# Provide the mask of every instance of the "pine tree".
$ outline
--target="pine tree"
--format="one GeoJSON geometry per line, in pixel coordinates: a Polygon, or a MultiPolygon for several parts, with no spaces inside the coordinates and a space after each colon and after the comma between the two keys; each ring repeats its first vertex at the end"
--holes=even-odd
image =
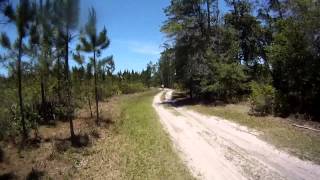
{"type": "MultiPolygon", "coordinates": [[[[94,90],[96,106],[96,122],[98,125],[99,121],[99,108],[98,85],[97,60],[97,56],[101,55],[101,51],[105,49],[109,46],[110,42],[107,36],[107,31],[105,27],[104,28],[98,35],[97,30],[97,19],[95,10],[92,7],[89,12],[88,22],[85,26],[84,30],[84,34],[80,37],[80,41],[81,43],[77,46],[77,50],[82,51],[88,53],[93,53],[92,58],[94,74],[94,90]]],[[[105,62],[111,62],[112,58],[113,57],[109,57],[102,61],[105,62]]]]}
{"type": "Polygon", "coordinates": [[[15,10],[13,10],[13,8],[9,6],[7,8],[11,10],[6,13],[6,14],[10,21],[14,22],[14,24],[17,30],[17,38],[16,43],[14,46],[9,44],[9,38],[6,38],[4,34],[3,33],[2,40],[2,45],[8,49],[12,50],[16,49],[17,53],[16,54],[17,59],[16,62],[17,77],[18,93],[19,105],[21,122],[22,124],[22,133],[25,140],[28,136],[25,119],[24,104],[22,90],[23,90],[22,83],[22,56],[24,53],[24,46],[23,42],[26,37],[28,36],[28,32],[30,29],[30,24],[34,18],[34,11],[35,13],[34,5],[27,0],[20,0],[15,10]]]}
{"type": "Polygon", "coordinates": [[[65,64],[65,69],[64,67],[65,73],[64,72],[65,82],[66,98],[67,110],[67,117],[69,121],[70,125],[70,129],[71,139],[74,140],[75,136],[73,122],[73,114],[74,109],[72,103],[72,98],[71,87],[72,87],[70,74],[69,63],[69,44],[74,38],[73,34],[72,33],[77,29],[79,17],[79,5],[80,1],[78,0],[58,0],[54,1],[54,10],[56,14],[57,19],[56,20],[57,32],[58,30],[62,43],[60,44],[64,46],[63,54],[64,52],[65,64]]]}

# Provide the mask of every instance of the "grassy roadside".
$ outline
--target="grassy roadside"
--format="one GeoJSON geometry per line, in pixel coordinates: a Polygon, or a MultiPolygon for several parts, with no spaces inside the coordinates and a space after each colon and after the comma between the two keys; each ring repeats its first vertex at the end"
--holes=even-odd
{"type": "Polygon", "coordinates": [[[320,164],[320,134],[306,130],[299,129],[292,126],[292,122],[288,119],[278,118],[270,116],[264,117],[258,117],[249,115],[248,112],[249,109],[247,105],[243,104],[230,105],[222,106],[211,106],[205,105],[198,104],[194,105],[190,105],[187,107],[201,113],[221,117],[230,120],[237,123],[262,132],[261,138],[281,149],[293,154],[303,159],[314,161],[316,163],[320,164]]]}
{"type": "Polygon", "coordinates": [[[174,152],[170,141],[163,129],[153,108],[151,106],[155,91],[153,91],[125,99],[122,104],[122,108],[124,112],[122,121],[122,125],[119,131],[126,135],[126,139],[131,143],[127,146],[124,161],[126,168],[127,179],[192,179],[188,171],[182,163],[182,162],[174,152]]]}
{"type": "Polygon", "coordinates": [[[86,166],[78,171],[80,178],[95,179],[193,179],[193,177],[174,151],[169,138],[161,126],[156,113],[152,107],[152,100],[157,91],[151,91],[143,93],[118,97],[112,100],[107,104],[103,105],[108,109],[109,113],[115,121],[111,129],[106,132],[106,137],[101,140],[91,149],[88,157],[86,166]]]}
{"type": "Polygon", "coordinates": [[[20,150],[15,144],[11,143],[0,142],[0,179],[27,179],[27,177],[34,179],[40,178],[45,179],[88,179],[179,179],[193,179],[190,173],[173,149],[169,138],[162,128],[157,115],[152,106],[152,100],[157,91],[149,91],[147,92],[114,97],[105,102],[101,102],[101,126],[97,127],[92,119],[89,112],[85,108],[79,111],[74,121],[74,126],[77,134],[82,135],[89,140],[85,146],[79,147],[72,147],[69,139],[69,126],[68,122],[62,122],[58,121],[55,126],[40,126],[38,130],[38,139],[36,139],[26,148],[20,150]]]}

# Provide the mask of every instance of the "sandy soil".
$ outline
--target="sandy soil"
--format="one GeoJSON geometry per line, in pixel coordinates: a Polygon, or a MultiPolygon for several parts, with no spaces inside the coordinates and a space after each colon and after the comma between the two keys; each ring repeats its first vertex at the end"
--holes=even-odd
{"type": "Polygon", "coordinates": [[[153,102],[153,106],[159,115],[162,124],[170,136],[177,150],[193,174],[200,179],[259,179],[319,179],[320,175],[320,166],[307,161],[303,161],[284,152],[276,149],[275,147],[263,141],[257,137],[258,133],[245,127],[230,122],[221,118],[211,116],[209,117],[181,107],[167,107],[163,105],[171,100],[172,90],[167,89],[156,95],[153,102]],[[165,102],[161,102],[161,94],[165,93],[165,102]]]}

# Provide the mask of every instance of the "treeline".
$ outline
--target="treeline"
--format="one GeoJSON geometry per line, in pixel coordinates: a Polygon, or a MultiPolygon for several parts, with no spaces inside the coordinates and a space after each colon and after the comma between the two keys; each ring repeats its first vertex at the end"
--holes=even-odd
{"type": "Polygon", "coordinates": [[[15,37],[11,31],[10,37],[6,32],[1,32],[0,42],[2,47],[0,59],[2,69],[6,68],[7,75],[0,77],[0,130],[0,140],[7,138],[16,138],[20,133],[24,140],[28,139],[31,130],[36,130],[40,124],[50,124],[58,120],[64,120],[70,122],[70,135],[72,141],[76,141],[77,137],[74,132],[73,121],[76,109],[86,107],[98,125],[100,121],[99,101],[116,94],[137,92],[145,89],[150,86],[150,80],[151,72],[150,67],[140,73],[127,71],[114,74],[115,64],[112,56],[103,57],[103,52],[110,44],[106,28],[98,30],[96,13],[93,8],[89,9],[88,21],[84,26],[79,28],[79,0],[20,0],[15,7],[7,0],[0,0],[1,26],[14,26],[16,30],[15,37]],[[76,66],[70,67],[70,60],[76,62],[76,66]]]}
{"type": "Polygon", "coordinates": [[[239,101],[249,97],[252,107],[252,111],[261,115],[272,114],[284,116],[297,113],[320,118],[320,20],[320,1],[308,0],[296,0],[292,1],[272,0],[255,1],[245,0],[225,0],[229,10],[219,10],[221,1],[215,0],[171,0],[170,5],[164,10],[167,18],[162,27],[162,31],[168,36],[169,40],[159,62],[160,73],[164,75],[163,81],[168,88],[176,85],[188,90],[190,97],[194,97],[231,102],[239,101]]]}

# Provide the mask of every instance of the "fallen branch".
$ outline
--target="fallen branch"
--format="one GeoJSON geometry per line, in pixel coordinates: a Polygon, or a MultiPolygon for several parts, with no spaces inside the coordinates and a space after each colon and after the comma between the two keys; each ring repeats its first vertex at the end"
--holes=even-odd
{"type": "Polygon", "coordinates": [[[320,130],[319,129],[315,129],[310,127],[298,125],[297,124],[293,124],[293,126],[300,128],[306,129],[318,132],[320,132],[320,130]]]}

